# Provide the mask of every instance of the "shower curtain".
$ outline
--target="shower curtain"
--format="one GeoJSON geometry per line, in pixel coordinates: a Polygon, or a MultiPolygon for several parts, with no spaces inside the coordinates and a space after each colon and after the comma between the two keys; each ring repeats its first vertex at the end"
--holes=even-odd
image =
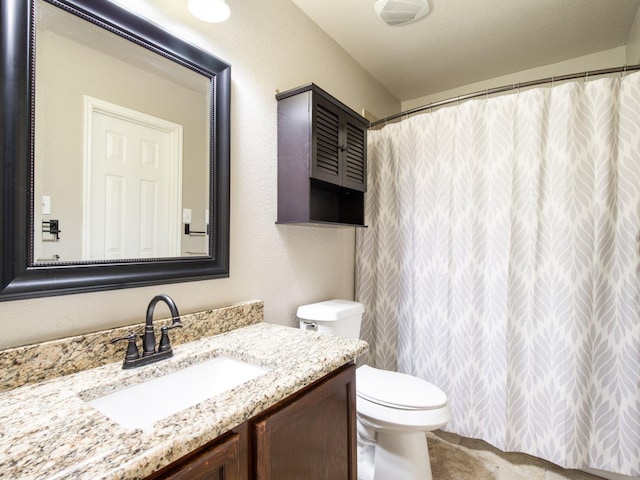
{"type": "Polygon", "coordinates": [[[359,229],[356,238],[356,297],[366,306],[362,335],[370,344],[369,364],[415,375],[437,385],[447,394],[453,414],[445,430],[484,440],[505,451],[521,451],[569,468],[591,467],[640,477],[640,73],[631,75],[579,81],[473,101],[406,119],[369,133],[369,190],[366,199],[368,229],[359,229]]]}

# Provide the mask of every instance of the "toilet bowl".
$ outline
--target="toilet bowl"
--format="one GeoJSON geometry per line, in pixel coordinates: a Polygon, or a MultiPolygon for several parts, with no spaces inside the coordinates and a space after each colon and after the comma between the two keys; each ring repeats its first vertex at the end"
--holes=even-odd
{"type": "MultiPolygon", "coordinates": [[[[425,432],[439,428],[449,421],[451,415],[446,396],[439,388],[423,380],[403,373],[387,371],[363,365],[356,369],[356,410],[358,426],[358,480],[387,480],[391,479],[414,480],[431,480],[432,478],[425,432]]],[[[353,338],[358,338],[364,306],[360,303],[343,300],[329,300],[299,307],[297,313],[301,328],[353,338]]]]}
{"type": "Polygon", "coordinates": [[[377,480],[395,478],[418,480],[428,480],[432,478],[425,432],[439,428],[448,422],[451,416],[446,396],[441,390],[426,381],[405,374],[376,369],[363,364],[356,371],[356,403],[359,437],[359,480],[377,480]]]}

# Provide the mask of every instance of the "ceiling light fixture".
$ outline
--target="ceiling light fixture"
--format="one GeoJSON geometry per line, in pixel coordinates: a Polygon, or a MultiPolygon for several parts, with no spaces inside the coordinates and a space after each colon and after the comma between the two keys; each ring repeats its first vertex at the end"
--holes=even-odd
{"type": "Polygon", "coordinates": [[[189,0],[188,4],[188,8],[192,15],[203,21],[213,23],[218,23],[226,21],[230,16],[230,9],[224,0],[189,0]]]}
{"type": "Polygon", "coordinates": [[[415,21],[427,15],[430,11],[428,0],[377,0],[374,5],[375,12],[383,21],[392,26],[398,26],[407,24],[415,21]]]}

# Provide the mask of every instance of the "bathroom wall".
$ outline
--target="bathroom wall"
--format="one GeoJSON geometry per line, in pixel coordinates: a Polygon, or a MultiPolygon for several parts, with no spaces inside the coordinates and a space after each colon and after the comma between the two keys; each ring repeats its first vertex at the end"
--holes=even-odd
{"type": "Polygon", "coordinates": [[[615,48],[591,54],[544,66],[526,70],[463,86],[412,99],[404,100],[400,103],[403,111],[441,100],[452,98],[461,95],[497,87],[556,76],[587,71],[639,64],[640,60],[640,9],[638,9],[634,23],[631,29],[625,45],[615,48]]]}
{"type": "MultiPolygon", "coordinates": [[[[276,226],[276,110],[275,93],[309,82],[315,82],[357,111],[366,109],[378,118],[400,111],[400,102],[374,80],[346,53],[288,0],[230,2],[233,15],[223,24],[207,24],[192,18],[186,8],[186,0],[116,0],[170,30],[175,34],[212,52],[232,65],[231,278],[214,280],[0,303],[0,320],[4,326],[0,349],[138,322],[151,296],[158,292],[171,294],[185,313],[256,298],[265,300],[265,321],[293,325],[295,308],[299,304],[332,297],[353,298],[354,229],[333,229],[316,227],[276,226]]],[[[636,22],[634,43],[618,49],[531,71],[536,79],[551,70],[563,72],[623,64],[625,54],[632,57],[634,49],[640,50],[640,37],[636,22]]],[[[404,109],[456,94],[457,90],[401,103],[404,109]]],[[[506,76],[462,89],[466,92],[508,83],[506,76]]]]}
{"type": "Polygon", "coordinates": [[[502,86],[513,85],[518,83],[574,73],[609,68],[619,67],[630,63],[625,61],[626,48],[622,46],[616,48],[544,66],[526,70],[480,82],[475,83],[402,102],[402,110],[406,110],[441,100],[452,98],[457,96],[502,86]]]}
{"type": "Polygon", "coordinates": [[[640,9],[638,9],[635,20],[628,38],[625,48],[625,64],[628,65],[640,64],[640,9]]]}
{"type": "MultiPolygon", "coordinates": [[[[353,298],[354,228],[341,229],[275,225],[277,187],[276,90],[282,91],[313,81],[358,112],[365,108],[379,118],[399,111],[400,103],[370,76],[345,52],[288,0],[250,1],[231,1],[232,17],[223,24],[208,24],[192,18],[186,9],[187,0],[120,0],[131,10],[142,13],[180,37],[209,50],[232,65],[231,172],[231,244],[230,278],[222,279],[0,303],[0,321],[3,325],[0,349],[140,322],[148,302],[154,294],[161,292],[172,296],[182,312],[193,312],[250,299],[263,299],[265,322],[294,326],[296,305],[333,297],[353,298]]],[[[166,313],[159,305],[157,315],[166,313]]]]}

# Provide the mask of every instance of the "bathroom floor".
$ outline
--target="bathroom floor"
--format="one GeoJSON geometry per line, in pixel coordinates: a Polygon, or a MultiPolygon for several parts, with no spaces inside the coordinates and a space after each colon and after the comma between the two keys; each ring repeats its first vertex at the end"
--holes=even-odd
{"type": "Polygon", "coordinates": [[[595,480],[603,479],[577,470],[567,470],[545,461],[525,454],[515,453],[505,453],[480,440],[469,439],[441,431],[435,431],[427,434],[432,470],[434,480],[595,480]]]}

